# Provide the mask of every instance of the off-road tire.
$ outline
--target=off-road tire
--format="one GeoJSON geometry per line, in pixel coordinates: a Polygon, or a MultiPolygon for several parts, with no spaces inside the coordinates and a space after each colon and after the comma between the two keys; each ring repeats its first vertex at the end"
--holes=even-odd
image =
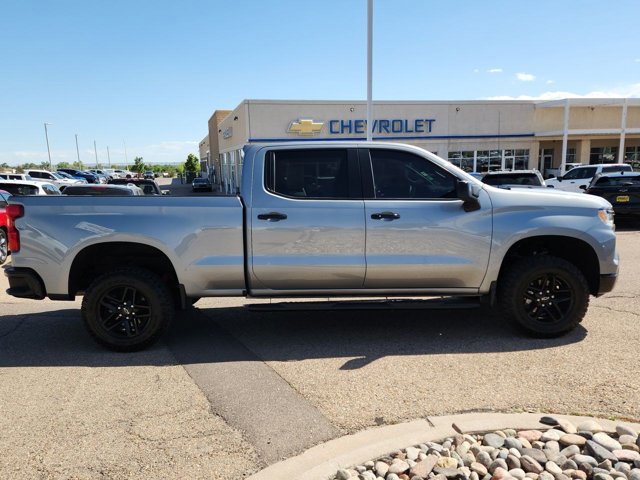
{"type": "Polygon", "coordinates": [[[81,311],[84,324],[95,341],[111,350],[123,352],[130,352],[144,349],[156,342],[167,329],[174,315],[174,299],[167,287],[155,273],[141,268],[127,267],[114,270],[97,277],[87,289],[84,295],[81,311]]]}
{"type": "Polygon", "coordinates": [[[9,252],[8,247],[8,241],[7,234],[4,228],[0,228],[0,265],[4,264],[8,257],[9,252]]]}
{"type": "Polygon", "coordinates": [[[511,264],[501,276],[498,287],[498,302],[506,318],[514,322],[531,336],[546,338],[562,336],[573,329],[582,321],[588,308],[590,291],[587,281],[582,272],[573,264],[563,259],[554,256],[540,255],[520,259],[511,264]]]}

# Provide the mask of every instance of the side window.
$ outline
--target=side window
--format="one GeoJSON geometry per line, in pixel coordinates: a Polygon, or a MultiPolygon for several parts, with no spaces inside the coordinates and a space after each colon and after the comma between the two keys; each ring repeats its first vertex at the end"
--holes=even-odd
{"type": "Polygon", "coordinates": [[[3,195],[5,194],[0,194],[0,208],[5,208],[8,204],[7,198],[3,195]]]}
{"type": "Polygon", "coordinates": [[[571,180],[579,178],[585,178],[581,176],[584,169],[580,168],[575,168],[567,172],[563,177],[563,179],[567,180],[571,180]]]}
{"type": "Polygon", "coordinates": [[[587,167],[589,168],[584,168],[581,176],[577,177],[578,178],[591,178],[596,175],[597,171],[597,167],[587,167]]]}
{"type": "Polygon", "coordinates": [[[33,171],[34,172],[29,172],[29,175],[34,178],[43,178],[43,176],[41,172],[37,172],[33,171]]]}
{"type": "Polygon", "coordinates": [[[347,150],[341,149],[310,149],[308,150],[281,150],[267,152],[265,168],[265,188],[272,193],[288,197],[318,199],[330,199],[349,198],[349,174],[347,150]]]}
{"type": "Polygon", "coordinates": [[[375,198],[388,199],[424,199],[457,198],[456,189],[456,177],[427,159],[410,153],[392,150],[370,149],[370,153],[375,193],[375,198]]]}
{"type": "Polygon", "coordinates": [[[43,184],[42,187],[45,192],[45,194],[50,195],[59,195],[59,191],[51,185],[43,184]]]}

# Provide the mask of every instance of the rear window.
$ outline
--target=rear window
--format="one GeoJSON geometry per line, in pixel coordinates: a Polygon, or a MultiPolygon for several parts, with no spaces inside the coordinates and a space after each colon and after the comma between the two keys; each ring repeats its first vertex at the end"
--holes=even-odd
{"type": "Polygon", "coordinates": [[[632,169],[631,165],[623,164],[618,165],[620,166],[615,166],[603,167],[602,172],[604,173],[608,173],[624,171],[632,171],[632,169]]]}
{"type": "Polygon", "coordinates": [[[596,181],[595,186],[640,186],[640,175],[630,176],[612,177],[601,177],[596,181]]]}
{"type": "Polygon", "coordinates": [[[4,190],[8,192],[12,195],[38,195],[38,187],[31,185],[13,184],[5,183],[0,183],[0,189],[4,190]]]}

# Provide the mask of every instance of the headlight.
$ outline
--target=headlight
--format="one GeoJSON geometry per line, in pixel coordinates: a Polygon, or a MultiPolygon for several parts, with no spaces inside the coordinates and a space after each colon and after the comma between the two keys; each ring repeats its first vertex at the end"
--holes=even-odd
{"type": "Polygon", "coordinates": [[[602,209],[598,210],[598,215],[602,222],[606,224],[608,226],[612,228],[614,228],[614,211],[611,209],[602,209]]]}

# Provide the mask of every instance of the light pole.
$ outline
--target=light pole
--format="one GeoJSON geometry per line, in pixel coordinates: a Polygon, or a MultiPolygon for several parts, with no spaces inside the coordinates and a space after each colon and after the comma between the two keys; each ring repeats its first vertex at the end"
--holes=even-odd
{"type": "Polygon", "coordinates": [[[96,141],[94,139],[94,148],[96,164],[96,168],[98,168],[99,165],[98,160],[97,149],[96,145],[96,141]]]}
{"type": "Polygon", "coordinates": [[[372,52],[373,20],[373,0],[368,0],[367,31],[367,141],[372,141],[373,122],[372,103],[372,52]]]}
{"type": "Polygon", "coordinates": [[[110,156],[109,146],[107,146],[108,161],[109,167],[109,168],[111,167],[111,163],[110,156]]]}
{"type": "Polygon", "coordinates": [[[123,138],[123,142],[125,154],[125,165],[128,169],[128,158],[127,153],[125,140],[123,138]]]}
{"type": "Polygon", "coordinates": [[[79,152],[78,143],[78,136],[79,135],[75,134],[75,138],[76,144],[77,155],[78,163],[81,164],[79,152]]]}
{"type": "Polygon", "coordinates": [[[52,169],[52,165],[51,158],[49,142],[48,137],[48,133],[47,126],[52,124],[44,122],[44,125],[46,141],[48,153],[49,164],[49,168],[50,170],[52,169]]]}

